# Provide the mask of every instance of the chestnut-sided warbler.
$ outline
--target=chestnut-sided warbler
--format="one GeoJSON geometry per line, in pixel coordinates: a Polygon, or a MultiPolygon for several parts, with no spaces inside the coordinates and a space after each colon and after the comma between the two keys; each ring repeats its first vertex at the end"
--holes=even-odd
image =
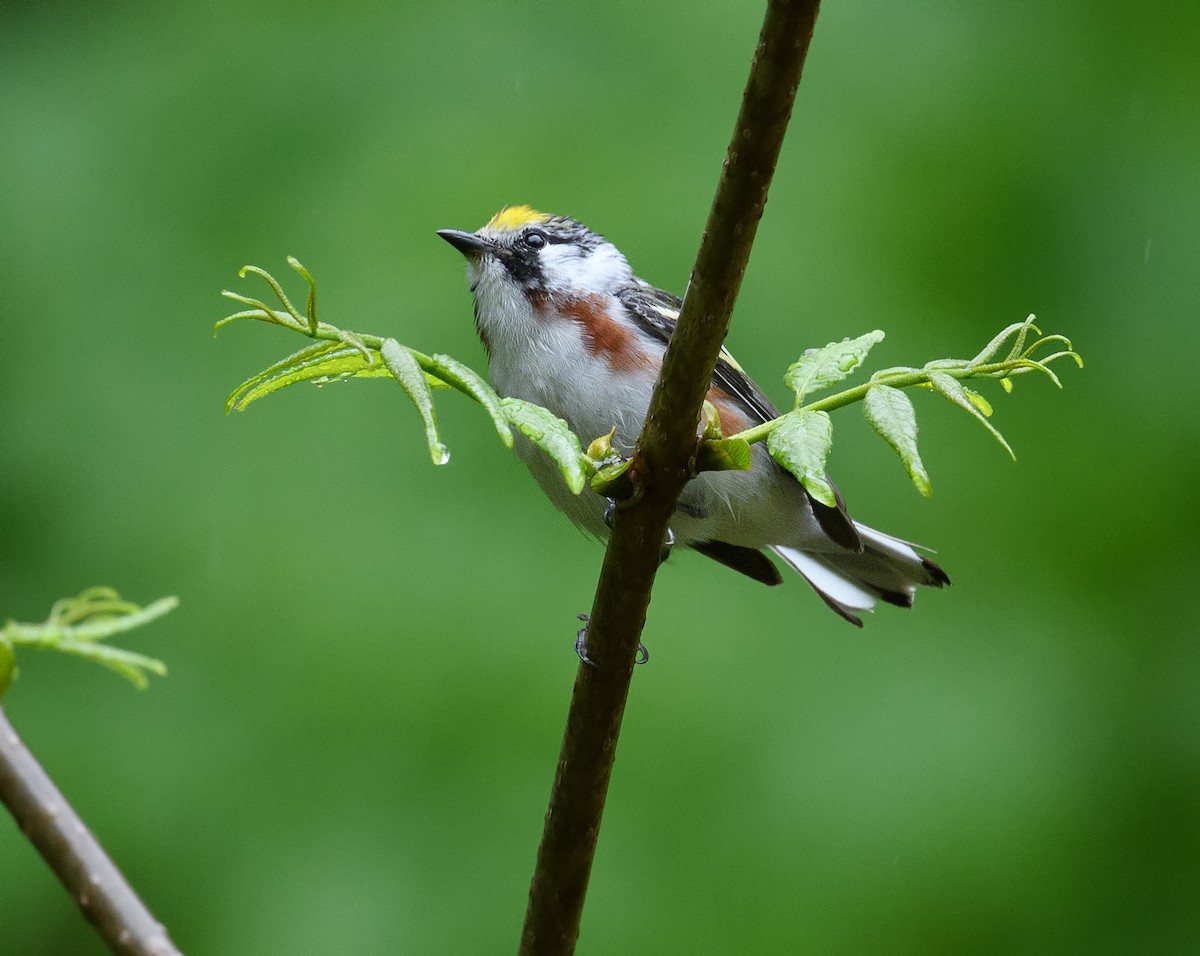
{"type": "MultiPolygon", "coordinates": [[[[437,233],[466,257],[478,331],[487,352],[491,379],[497,392],[546,407],[564,420],[585,444],[615,428],[613,449],[629,456],[640,433],[665,349],[681,307],[681,299],[638,278],[618,248],[576,220],[519,206],[504,209],[476,233],[443,229],[437,233]]],[[[860,627],[858,612],[873,610],[878,599],[908,608],[918,585],[940,587],[950,582],[944,571],[906,542],[851,520],[839,495],[836,509],[813,499],[793,476],[774,461],[761,441],[754,445],[750,471],[704,471],[685,486],[671,524],[675,545],[690,548],[767,585],[780,584],[782,577],[763,549],[770,550],[806,579],[827,605],[860,627]]],[[[722,351],[708,394],[726,436],[778,416],[778,411],[728,354],[722,351]]],[[[577,496],[567,487],[554,463],[527,440],[519,437],[518,452],[549,499],[577,525],[599,538],[607,537],[606,500],[587,487],[577,496]]]]}

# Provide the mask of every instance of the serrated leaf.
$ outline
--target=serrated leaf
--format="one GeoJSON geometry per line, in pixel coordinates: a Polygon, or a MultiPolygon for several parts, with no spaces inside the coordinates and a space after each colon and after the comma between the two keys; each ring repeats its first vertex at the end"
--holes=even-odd
{"type": "Polygon", "coordinates": [[[454,388],[473,398],[483,406],[490,416],[501,439],[507,447],[511,448],[513,444],[513,437],[501,407],[501,399],[488,382],[472,369],[447,355],[435,354],[430,359],[427,370],[454,388]]]}
{"type": "Polygon", "coordinates": [[[565,482],[574,494],[578,494],[583,490],[590,465],[584,455],[578,438],[564,421],[543,407],[515,398],[503,398],[501,402],[501,407],[507,421],[553,460],[559,468],[565,482]]]}
{"type": "Polygon", "coordinates": [[[738,438],[723,438],[701,441],[697,451],[696,471],[701,472],[705,471],[750,470],[752,463],[752,456],[750,444],[746,440],[738,438]]]}
{"type": "Polygon", "coordinates": [[[411,352],[395,340],[390,338],[384,340],[380,352],[385,365],[413,402],[424,422],[428,447],[434,464],[441,465],[449,462],[449,452],[440,440],[437,429],[431,389],[419,364],[411,352]]]}
{"type": "Polygon", "coordinates": [[[367,358],[357,347],[339,342],[323,342],[303,349],[265,369],[241,384],[226,399],[226,412],[243,411],[251,403],[281,389],[303,381],[322,381],[350,377],[388,377],[391,373],[382,362],[368,363],[367,358]]]}
{"type": "Polygon", "coordinates": [[[803,404],[805,396],[844,379],[864,361],[871,348],[885,337],[884,331],[874,330],[856,338],[829,344],[822,348],[809,350],[785,372],[785,382],[796,394],[796,406],[803,404]]]}
{"type": "Polygon", "coordinates": [[[797,478],[813,498],[831,507],[837,507],[836,494],[825,473],[825,464],[832,442],[832,422],[827,412],[798,409],[783,416],[779,423],[770,433],[767,440],[768,448],[773,458],[797,478]]]}
{"type": "Polygon", "coordinates": [[[954,377],[944,372],[935,371],[929,373],[929,379],[934,390],[979,421],[1010,455],[1016,461],[1016,457],[1011,447],[978,407],[968,390],[954,377]]]}
{"type": "Polygon", "coordinates": [[[867,390],[864,400],[864,411],[867,419],[877,433],[891,445],[900,457],[917,490],[925,496],[931,495],[932,491],[930,480],[919,455],[917,444],[917,425],[914,411],[911,401],[905,393],[893,387],[885,385],[874,385],[867,390]]]}

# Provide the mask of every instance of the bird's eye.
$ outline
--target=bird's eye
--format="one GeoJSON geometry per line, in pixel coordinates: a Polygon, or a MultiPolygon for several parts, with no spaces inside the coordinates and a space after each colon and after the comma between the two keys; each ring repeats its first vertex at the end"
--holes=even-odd
{"type": "Polygon", "coordinates": [[[547,238],[545,234],[539,230],[531,230],[523,235],[523,242],[529,247],[535,249],[539,249],[545,246],[547,242],[547,238]]]}

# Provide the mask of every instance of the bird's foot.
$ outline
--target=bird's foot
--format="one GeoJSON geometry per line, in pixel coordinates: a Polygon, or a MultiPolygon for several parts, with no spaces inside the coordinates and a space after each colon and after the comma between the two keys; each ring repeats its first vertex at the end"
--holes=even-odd
{"type": "MultiPolygon", "coordinates": [[[[575,650],[582,663],[595,667],[596,663],[587,655],[587,635],[590,618],[588,614],[579,614],[578,619],[584,622],[584,626],[578,630],[575,645],[575,650]]],[[[639,641],[634,664],[643,664],[647,662],[649,657],[647,648],[639,641]]]]}
{"type": "Polygon", "coordinates": [[[671,528],[668,527],[660,555],[660,565],[667,560],[675,543],[675,535],[671,528]]]}

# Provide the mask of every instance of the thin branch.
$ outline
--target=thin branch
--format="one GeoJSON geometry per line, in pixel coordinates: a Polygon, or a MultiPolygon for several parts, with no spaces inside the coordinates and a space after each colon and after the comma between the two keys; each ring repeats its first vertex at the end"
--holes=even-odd
{"type": "Polygon", "coordinates": [[[667,528],[679,496],[692,471],[701,408],[729,322],[782,143],[817,14],[818,0],[773,0],[769,4],[740,111],[678,324],[666,355],[632,467],[643,494],[639,502],[616,513],[590,620],[587,652],[597,665],[579,668],[532,884],[520,949],[521,955],[573,953],[634,661],[667,528]]]}
{"type": "Polygon", "coordinates": [[[96,840],[18,736],[0,708],[0,799],[9,809],[25,836],[34,844],[113,953],[123,956],[178,956],[179,952],[168,937],[165,928],[155,920],[96,840]]]}

